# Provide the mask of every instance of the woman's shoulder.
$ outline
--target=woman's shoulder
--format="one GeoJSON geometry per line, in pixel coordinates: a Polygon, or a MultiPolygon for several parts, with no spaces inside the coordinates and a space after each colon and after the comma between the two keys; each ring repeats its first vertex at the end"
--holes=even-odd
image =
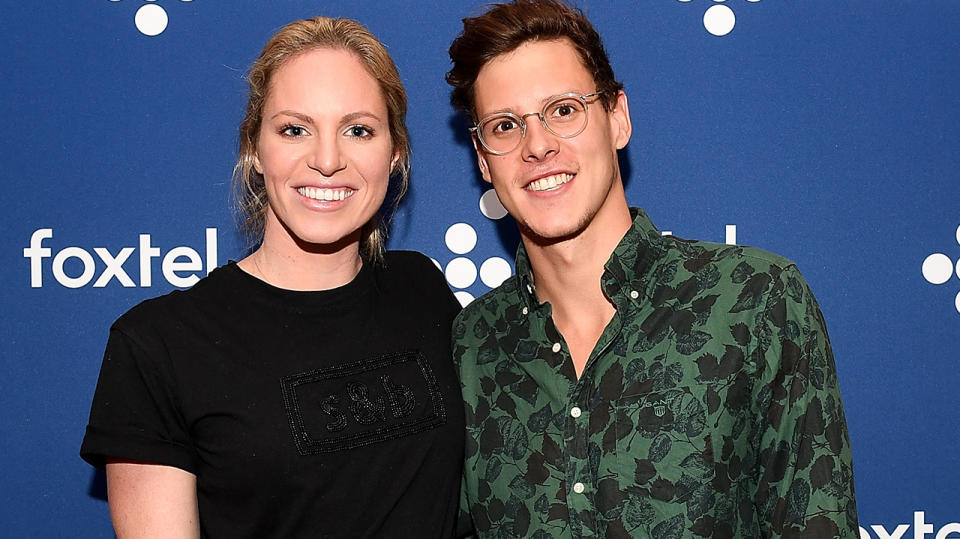
{"type": "Polygon", "coordinates": [[[396,250],[387,252],[382,263],[382,269],[385,274],[390,275],[401,275],[404,277],[410,277],[418,279],[435,280],[438,275],[442,275],[439,266],[430,258],[420,252],[409,250],[396,250]]]}
{"type": "Polygon", "coordinates": [[[445,277],[438,264],[420,252],[401,250],[398,251],[388,251],[380,268],[381,282],[390,289],[399,291],[405,294],[411,294],[418,297],[435,296],[446,302],[453,296],[447,284],[445,277]]]}
{"type": "Polygon", "coordinates": [[[215,269],[211,273],[197,281],[193,286],[187,289],[175,289],[165,294],[144,300],[132,307],[115,321],[111,328],[123,330],[143,330],[154,329],[178,323],[198,311],[198,307],[213,308],[223,300],[241,293],[236,288],[238,281],[236,273],[239,271],[235,263],[231,262],[215,269]]]}

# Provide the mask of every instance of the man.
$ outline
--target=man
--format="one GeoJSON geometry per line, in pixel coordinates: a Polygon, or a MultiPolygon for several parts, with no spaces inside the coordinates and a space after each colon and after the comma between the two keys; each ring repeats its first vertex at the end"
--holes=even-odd
{"type": "Polygon", "coordinates": [[[461,373],[468,431],[464,495],[480,537],[858,537],[851,453],[832,354],[819,307],[796,267],[788,260],[757,249],[662,237],[643,211],[627,206],[617,156],[632,133],[627,97],[614,75],[597,33],[581,12],[555,0],[516,0],[464,21],[464,29],[450,47],[452,102],[469,116],[480,172],[518,223],[522,239],[516,258],[516,275],[463,310],[454,325],[455,355],[461,373]]]}

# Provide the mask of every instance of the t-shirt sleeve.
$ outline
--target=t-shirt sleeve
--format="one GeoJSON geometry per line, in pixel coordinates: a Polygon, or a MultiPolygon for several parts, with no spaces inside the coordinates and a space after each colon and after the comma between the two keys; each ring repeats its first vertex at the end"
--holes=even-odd
{"type": "Polygon", "coordinates": [[[761,514],[762,537],[789,537],[802,531],[817,537],[855,537],[858,529],[854,490],[851,447],[840,395],[835,362],[821,311],[807,284],[794,266],[789,266],[776,280],[765,310],[765,323],[760,333],[762,344],[758,352],[764,365],[761,383],[757,384],[754,399],[765,419],[760,440],[756,490],[756,505],[761,514]]]}
{"type": "Polygon", "coordinates": [[[179,407],[174,376],[161,339],[137,337],[118,328],[116,324],[111,330],[103,360],[87,426],[80,453],[82,458],[95,466],[102,467],[107,458],[129,459],[173,466],[195,474],[195,451],[188,435],[188,429],[179,407]]]}

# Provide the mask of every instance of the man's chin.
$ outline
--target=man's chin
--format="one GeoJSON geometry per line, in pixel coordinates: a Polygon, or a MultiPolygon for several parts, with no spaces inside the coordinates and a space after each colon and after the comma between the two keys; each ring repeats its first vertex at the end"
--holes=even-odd
{"type": "Polygon", "coordinates": [[[518,225],[521,235],[525,241],[530,242],[541,247],[545,247],[567,241],[575,238],[581,234],[585,227],[580,223],[531,223],[518,221],[518,225]]]}

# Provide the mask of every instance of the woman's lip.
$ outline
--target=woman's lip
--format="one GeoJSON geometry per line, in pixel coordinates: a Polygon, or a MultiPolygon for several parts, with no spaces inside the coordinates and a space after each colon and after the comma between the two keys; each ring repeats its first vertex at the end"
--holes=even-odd
{"type": "Polygon", "coordinates": [[[346,200],[355,194],[357,190],[347,187],[323,188],[305,186],[296,189],[298,193],[308,199],[320,202],[334,202],[346,200]]]}

